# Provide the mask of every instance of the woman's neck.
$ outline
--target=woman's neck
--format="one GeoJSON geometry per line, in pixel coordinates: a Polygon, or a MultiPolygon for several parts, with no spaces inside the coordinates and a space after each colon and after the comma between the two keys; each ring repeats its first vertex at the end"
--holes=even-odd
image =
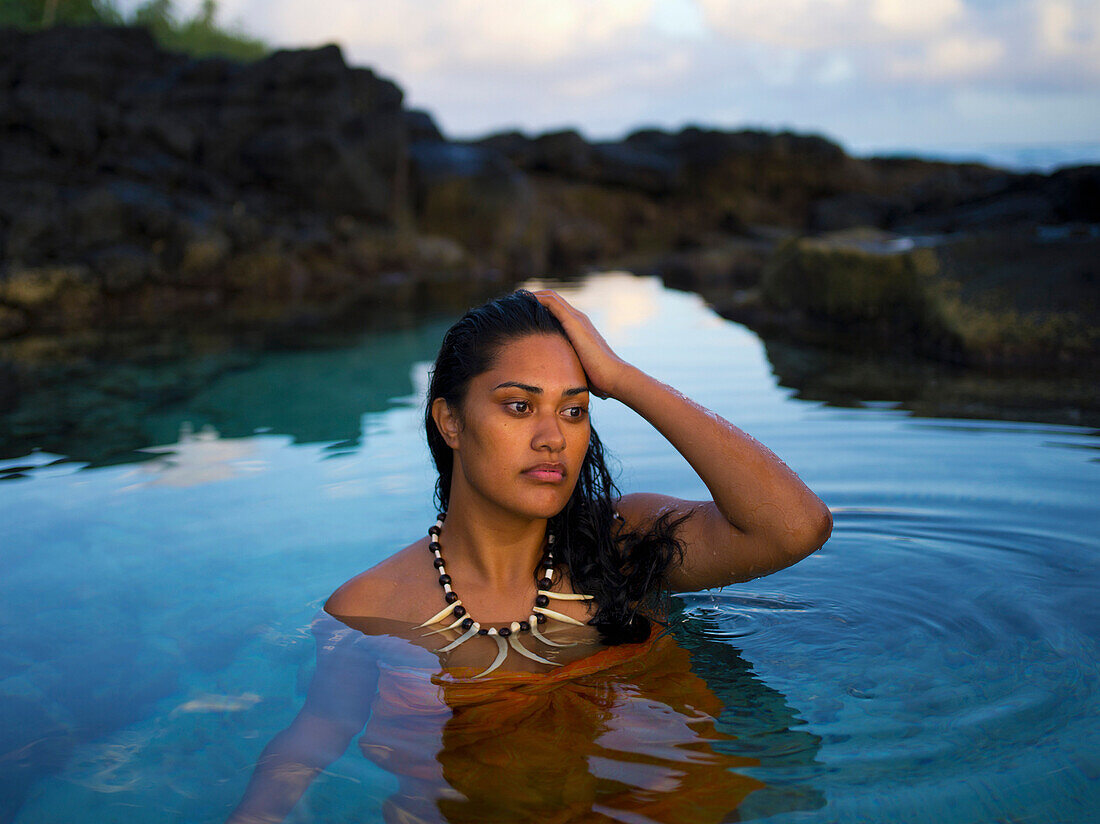
{"type": "Polygon", "coordinates": [[[450,569],[463,569],[464,585],[507,591],[531,580],[535,569],[545,551],[547,519],[527,518],[511,513],[489,511],[452,494],[450,505],[440,539],[443,555],[450,569]]]}

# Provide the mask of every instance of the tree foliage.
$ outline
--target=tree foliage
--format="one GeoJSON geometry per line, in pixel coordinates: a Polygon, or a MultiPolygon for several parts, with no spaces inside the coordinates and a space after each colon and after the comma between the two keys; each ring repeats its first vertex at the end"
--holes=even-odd
{"type": "Polygon", "coordinates": [[[57,25],[128,25],[146,27],[162,47],[197,57],[222,56],[240,60],[255,60],[267,53],[267,47],[263,42],[247,35],[237,26],[224,27],[217,22],[218,6],[216,0],[204,0],[199,10],[191,18],[179,18],[172,0],[145,0],[128,19],[119,11],[114,0],[4,0],[0,5],[0,26],[12,26],[23,29],[39,29],[57,25]]]}
{"type": "Polygon", "coordinates": [[[111,0],[5,0],[0,5],[0,26],[12,26],[24,29],[34,29],[58,25],[120,24],[124,22],[123,17],[118,11],[111,0]]]}

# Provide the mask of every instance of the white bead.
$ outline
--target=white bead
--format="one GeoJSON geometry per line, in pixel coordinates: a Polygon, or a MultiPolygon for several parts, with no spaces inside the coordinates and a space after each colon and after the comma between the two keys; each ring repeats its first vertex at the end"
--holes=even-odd
{"type": "Polygon", "coordinates": [[[520,624],[517,620],[510,623],[510,628],[513,633],[520,632],[520,624]]]}
{"type": "Polygon", "coordinates": [[[497,635],[497,629],[494,627],[489,629],[487,634],[491,636],[493,636],[497,635]]]}
{"type": "Polygon", "coordinates": [[[448,584],[444,584],[444,589],[446,593],[451,593],[452,589],[450,585],[448,584]]]}

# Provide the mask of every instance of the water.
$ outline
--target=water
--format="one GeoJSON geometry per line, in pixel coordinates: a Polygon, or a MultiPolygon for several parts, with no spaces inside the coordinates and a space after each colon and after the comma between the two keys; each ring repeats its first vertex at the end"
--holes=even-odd
{"type": "MultiPolygon", "coordinates": [[[[797,566],[748,584],[681,597],[674,636],[722,707],[711,714],[731,756],[755,761],[735,773],[756,788],[738,808],[742,821],[1078,822],[1100,816],[1100,609],[1097,605],[1098,457],[1096,432],[1081,427],[915,417],[886,403],[841,409],[803,400],[776,384],[758,337],[711,314],[696,296],[664,290],[656,281],[605,274],[569,291],[623,356],[741,426],[780,454],[834,510],[836,530],[827,546],[797,566]]],[[[408,330],[360,336],[336,347],[244,357],[233,369],[209,371],[208,382],[181,404],[162,404],[135,420],[106,419],[104,438],[127,449],[145,436],[145,461],[92,466],[43,451],[3,461],[10,480],[0,485],[0,821],[220,822],[239,799],[260,751],[298,712],[310,681],[314,651],[309,621],[332,588],[418,536],[432,517],[427,451],[421,444],[419,396],[442,326],[437,319],[408,330]]],[[[594,402],[594,423],[623,466],[621,488],[700,498],[706,491],[675,452],[643,422],[615,402],[594,402]]],[[[312,783],[291,821],[376,820],[397,782],[352,747],[312,783]]]]}
{"type": "Polygon", "coordinates": [[[861,157],[874,156],[909,156],[956,163],[971,162],[981,163],[1019,173],[1034,172],[1049,174],[1061,168],[1100,164],[1100,141],[1076,141],[1057,143],[1025,143],[949,144],[916,148],[909,147],[861,146],[854,147],[853,153],[861,157]]]}

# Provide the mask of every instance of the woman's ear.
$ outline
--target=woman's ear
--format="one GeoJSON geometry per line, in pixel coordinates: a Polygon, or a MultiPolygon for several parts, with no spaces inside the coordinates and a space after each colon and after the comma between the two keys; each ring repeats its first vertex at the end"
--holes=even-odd
{"type": "Polygon", "coordinates": [[[458,435],[460,427],[458,418],[449,405],[443,398],[436,398],[432,403],[431,415],[446,444],[453,449],[458,449],[458,435]]]}

